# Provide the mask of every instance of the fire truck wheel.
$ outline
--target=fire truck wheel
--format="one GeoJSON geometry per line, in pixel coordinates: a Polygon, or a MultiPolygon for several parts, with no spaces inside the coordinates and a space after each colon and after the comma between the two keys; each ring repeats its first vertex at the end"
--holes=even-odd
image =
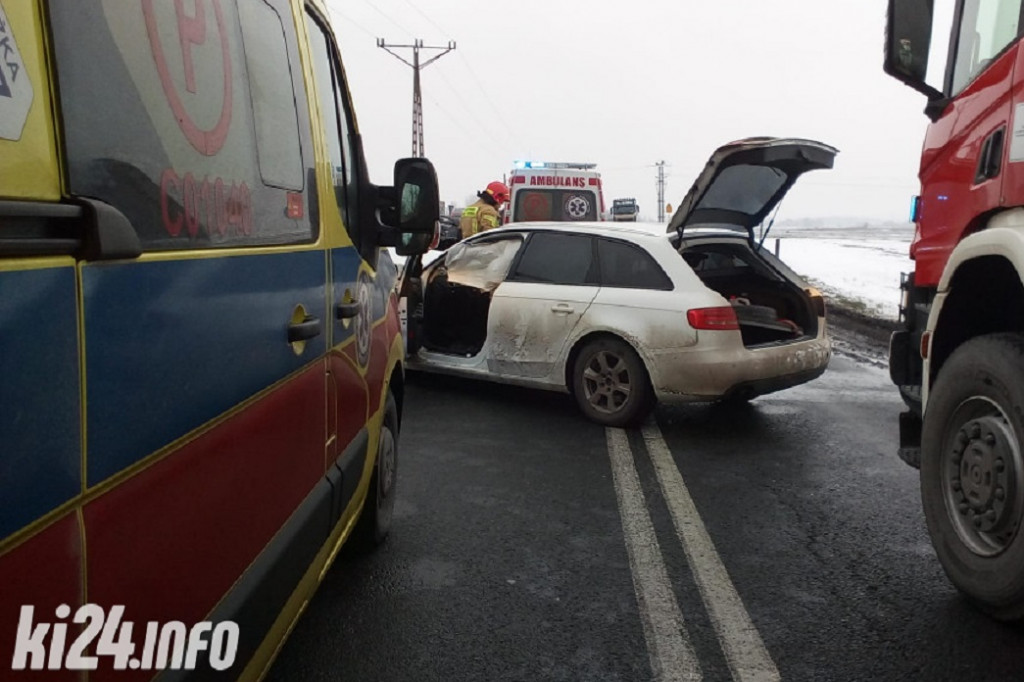
{"type": "Polygon", "coordinates": [[[921,491],[925,517],[931,539],[941,563],[952,583],[980,608],[999,620],[1016,620],[1024,617],[1024,455],[1024,335],[999,333],[975,338],[958,347],[941,369],[929,395],[922,432],[921,491]]]}
{"type": "Polygon", "coordinates": [[[393,396],[389,391],[385,407],[385,412],[381,430],[376,461],[365,503],[353,534],[353,542],[357,551],[368,551],[381,544],[386,540],[391,528],[395,502],[399,428],[397,404],[393,396]]]}

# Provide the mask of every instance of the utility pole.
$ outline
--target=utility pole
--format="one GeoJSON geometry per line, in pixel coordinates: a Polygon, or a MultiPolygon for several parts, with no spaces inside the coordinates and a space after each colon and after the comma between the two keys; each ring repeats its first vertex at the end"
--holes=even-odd
{"type": "Polygon", "coordinates": [[[658,168],[657,184],[658,204],[658,222],[665,222],[665,214],[664,191],[665,182],[664,171],[665,161],[661,160],[655,164],[658,168]]]}
{"type": "Polygon", "coordinates": [[[377,38],[377,46],[384,49],[404,63],[413,68],[414,73],[413,86],[412,137],[412,157],[425,157],[424,145],[422,102],[420,79],[420,70],[456,48],[455,41],[449,41],[447,47],[435,46],[425,46],[422,39],[416,39],[412,45],[387,45],[383,39],[377,38]],[[413,61],[409,61],[395,52],[390,48],[411,48],[413,52],[413,61]],[[442,52],[421,63],[420,58],[420,50],[442,50],[442,52]]]}

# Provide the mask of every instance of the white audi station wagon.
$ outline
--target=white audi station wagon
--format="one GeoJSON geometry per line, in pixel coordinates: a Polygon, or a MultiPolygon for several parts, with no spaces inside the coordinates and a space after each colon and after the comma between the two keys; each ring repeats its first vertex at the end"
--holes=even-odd
{"type": "Polygon", "coordinates": [[[697,402],[747,399],[807,382],[823,374],[831,357],[823,297],[759,244],[754,233],[802,173],[831,167],[837,150],[822,143],[802,139],[748,138],[717,149],[667,225],[595,223],[512,223],[457,243],[424,267],[418,256],[407,262],[400,291],[407,299],[406,348],[409,369],[450,374],[571,393],[585,416],[603,425],[622,426],[639,423],[658,401],[697,402]]]}

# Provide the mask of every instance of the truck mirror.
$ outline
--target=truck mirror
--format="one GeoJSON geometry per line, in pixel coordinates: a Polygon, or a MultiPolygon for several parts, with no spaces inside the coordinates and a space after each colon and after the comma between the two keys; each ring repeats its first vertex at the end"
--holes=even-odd
{"type": "Polygon", "coordinates": [[[934,0],[889,0],[886,30],[884,71],[914,89],[924,94],[931,100],[943,99],[943,93],[928,83],[929,60],[934,18],[934,0]]]}

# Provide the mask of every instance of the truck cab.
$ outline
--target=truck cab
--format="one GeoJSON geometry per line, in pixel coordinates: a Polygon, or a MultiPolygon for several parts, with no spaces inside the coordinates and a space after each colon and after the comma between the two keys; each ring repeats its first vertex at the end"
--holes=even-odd
{"type": "Polygon", "coordinates": [[[612,221],[619,222],[635,222],[638,217],[639,208],[634,198],[619,198],[613,200],[611,211],[612,221]]]}

